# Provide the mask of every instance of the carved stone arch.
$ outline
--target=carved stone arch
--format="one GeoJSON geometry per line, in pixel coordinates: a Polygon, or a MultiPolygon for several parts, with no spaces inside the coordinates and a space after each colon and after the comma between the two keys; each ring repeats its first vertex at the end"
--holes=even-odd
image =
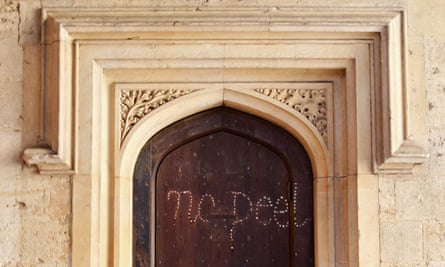
{"type": "MultiPolygon", "coordinates": [[[[224,89],[191,93],[181,97],[169,104],[164,105],[151,114],[142,118],[138,124],[129,134],[121,149],[121,158],[116,161],[121,163],[118,177],[125,182],[125,186],[118,186],[116,194],[132,196],[133,184],[132,178],[137,157],[143,146],[157,133],[167,126],[199,112],[222,106],[226,106],[264,119],[273,123],[287,131],[302,143],[311,160],[314,177],[314,208],[315,246],[317,266],[327,265],[329,261],[329,253],[335,245],[332,232],[334,219],[330,217],[328,202],[332,202],[326,192],[326,178],[332,176],[333,171],[328,163],[329,153],[326,145],[317,130],[303,115],[281,103],[270,98],[263,97],[259,94],[250,94],[240,91],[224,89]],[[205,105],[195,105],[195,103],[205,103],[205,105]]],[[[132,216],[120,216],[117,224],[122,228],[117,230],[117,234],[132,231],[132,216]]],[[[131,256],[126,253],[126,248],[131,245],[131,239],[122,235],[116,249],[123,255],[131,256]]],[[[132,198],[121,198],[116,209],[123,211],[131,211],[132,198]]]]}
{"type": "Polygon", "coordinates": [[[155,134],[164,128],[173,123],[192,115],[215,107],[226,106],[264,119],[272,122],[286,130],[302,143],[308,153],[311,160],[315,177],[325,177],[332,176],[333,169],[329,169],[328,161],[329,153],[326,145],[315,127],[301,114],[272,99],[265,98],[260,95],[251,94],[247,94],[243,92],[227,89],[213,90],[191,93],[182,97],[169,105],[165,105],[158,109],[153,113],[141,118],[139,123],[129,132],[127,137],[121,148],[121,158],[117,161],[121,163],[117,170],[122,177],[126,177],[132,173],[137,156],[135,152],[140,151],[145,143],[155,134]],[[195,105],[195,103],[203,103],[200,105],[195,105]]]}

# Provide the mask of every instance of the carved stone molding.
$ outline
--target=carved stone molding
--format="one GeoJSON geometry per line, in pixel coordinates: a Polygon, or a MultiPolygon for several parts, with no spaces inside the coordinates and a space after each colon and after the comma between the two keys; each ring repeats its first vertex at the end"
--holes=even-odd
{"type": "Polygon", "coordinates": [[[144,117],[154,110],[171,101],[194,91],[195,90],[167,89],[154,90],[134,89],[122,89],[120,92],[120,141],[122,145],[124,140],[133,127],[144,117]]]}
{"type": "MultiPolygon", "coordinates": [[[[47,142],[40,148],[27,148],[23,156],[27,165],[35,165],[40,172],[74,174],[73,183],[72,266],[132,266],[132,224],[131,217],[132,176],[136,158],[146,140],[171,123],[216,106],[227,105],[258,116],[277,124],[302,140],[316,167],[314,187],[317,194],[315,224],[316,266],[334,266],[340,264],[351,266],[379,266],[378,175],[382,173],[410,173],[416,164],[423,163],[428,155],[423,148],[424,126],[414,115],[423,113],[424,99],[413,96],[406,79],[406,33],[405,10],[394,8],[247,7],[208,7],[199,9],[183,7],[158,6],[154,8],[118,8],[108,9],[50,8],[42,11],[42,40],[41,137],[47,142]],[[276,83],[320,82],[333,80],[311,76],[311,71],[318,74],[329,72],[341,80],[332,92],[332,105],[327,104],[327,112],[335,114],[334,122],[328,123],[327,134],[331,145],[329,151],[312,125],[291,110],[292,102],[283,104],[273,99],[251,89],[256,88],[293,88],[269,85],[276,83]],[[212,84],[248,83],[263,84],[246,90],[202,90],[180,97],[174,92],[175,101],[183,101],[181,106],[167,104],[153,111],[151,104],[141,104],[141,110],[134,104],[138,101],[128,95],[125,114],[128,119],[122,127],[120,95],[113,92],[114,84],[165,84],[173,83],[184,85],[191,83],[212,84]],[[340,178],[334,183],[330,178],[340,178]]],[[[315,121],[323,117],[323,110],[311,116],[315,121]]],[[[159,107],[160,102],[149,97],[147,102],[159,107]]],[[[317,95],[313,105],[321,101],[317,95]]]]}
{"type": "MultiPolygon", "coordinates": [[[[410,171],[414,165],[424,162],[428,155],[423,146],[426,142],[421,139],[424,134],[424,130],[414,127],[410,118],[419,104],[417,98],[411,98],[407,89],[406,73],[405,10],[390,8],[347,8],[343,9],[327,8],[285,8],[275,9],[268,7],[244,8],[207,8],[198,12],[192,9],[176,7],[164,7],[153,9],[116,9],[112,10],[92,9],[72,9],[56,8],[43,10],[42,43],[46,44],[43,50],[43,83],[42,94],[43,98],[41,135],[52,156],[59,158],[66,166],[67,172],[74,171],[76,163],[76,143],[72,135],[76,119],[74,114],[75,108],[71,106],[75,89],[71,87],[75,82],[75,56],[80,44],[97,41],[121,43],[137,41],[152,40],[153,34],[158,35],[154,39],[167,37],[179,40],[189,39],[198,41],[203,37],[189,32],[204,32],[208,35],[204,40],[217,40],[227,42],[248,36],[250,40],[262,40],[271,39],[289,42],[304,39],[322,43],[333,39],[338,43],[356,40],[372,40],[370,47],[375,57],[371,59],[370,64],[375,64],[375,100],[373,109],[374,127],[372,137],[379,148],[374,151],[375,172],[405,173],[410,171]],[[160,31],[168,35],[159,35],[160,31]]],[[[31,163],[25,156],[25,162],[39,166],[48,165],[44,169],[51,170],[49,162],[43,161],[38,164],[31,163]]],[[[43,153],[40,149],[26,154],[43,153]]],[[[62,170],[57,166],[56,171],[62,170]]]]}
{"type": "Polygon", "coordinates": [[[310,121],[315,126],[325,142],[328,146],[328,122],[327,115],[328,113],[326,89],[290,89],[278,88],[268,89],[263,88],[259,89],[253,89],[257,92],[270,97],[283,103],[291,107],[297,111],[310,121]]]}

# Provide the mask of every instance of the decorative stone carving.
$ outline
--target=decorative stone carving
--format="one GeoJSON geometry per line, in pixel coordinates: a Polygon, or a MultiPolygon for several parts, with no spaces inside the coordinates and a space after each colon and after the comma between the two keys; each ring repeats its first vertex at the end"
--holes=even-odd
{"type": "MultiPolygon", "coordinates": [[[[175,40],[187,40],[187,46],[195,44],[199,53],[191,53],[177,48],[167,53],[171,61],[188,58],[205,59],[197,62],[224,62],[229,58],[244,61],[233,66],[239,67],[255,60],[271,58],[320,60],[311,62],[311,69],[319,68],[324,59],[357,62],[358,56],[350,46],[359,46],[355,41],[368,42],[371,50],[376,52],[364,65],[373,67],[371,75],[376,80],[369,84],[379,88],[368,88],[374,96],[370,104],[374,106],[368,118],[376,118],[370,131],[366,131],[377,145],[372,158],[374,171],[381,173],[410,173],[415,164],[423,163],[429,155],[424,148],[426,127],[417,114],[425,112],[423,100],[408,90],[406,72],[406,11],[398,8],[315,8],[289,7],[277,9],[266,6],[242,8],[217,7],[199,11],[202,16],[196,16],[196,11],[188,8],[167,6],[145,9],[122,8],[117,10],[70,8],[51,8],[42,10],[42,40],[43,46],[42,97],[41,134],[45,143],[39,144],[39,148],[49,148],[44,150],[27,149],[26,154],[38,154],[59,158],[64,168],[45,161],[28,161],[28,157],[23,157],[26,163],[38,166],[39,170],[75,172],[78,158],[78,137],[72,133],[78,125],[77,114],[79,101],[73,101],[72,96],[83,95],[83,90],[94,92],[86,79],[81,80],[72,66],[79,66],[80,59],[95,63],[99,74],[107,64],[114,64],[117,69],[135,59],[158,53],[158,47],[180,46],[175,40]],[[216,40],[221,44],[231,44],[234,48],[209,57],[211,41],[216,40]],[[253,53],[243,45],[233,43],[237,38],[250,45],[267,44],[267,54],[262,48],[253,53]],[[142,53],[135,49],[133,37],[147,45],[142,53]],[[167,33],[171,40],[170,44],[158,44],[156,40],[167,33]],[[288,43],[294,46],[289,52],[272,53],[288,43]],[[334,48],[328,44],[334,44],[339,49],[324,49],[312,54],[316,46],[321,45],[327,48],[334,48]],[[84,55],[92,55],[88,59],[75,56],[80,55],[78,50],[89,50],[84,55]],[[190,36],[189,32],[201,32],[209,35],[190,36]],[[340,49],[351,52],[338,57],[340,49]],[[79,87],[71,86],[82,82],[86,83],[79,87]],[[116,51],[106,55],[102,51],[116,51]],[[132,56],[122,51],[132,51],[132,56]],[[214,35],[215,29],[222,34],[214,35]],[[245,40],[246,33],[252,36],[245,40]],[[95,42],[107,40],[99,45],[95,42]]],[[[369,91],[363,87],[360,91],[365,94],[369,91]]],[[[361,116],[368,116],[363,112],[356,112],[361,116]]],[[[272,65],[283,64],[274,61],[272,65]]],[[[158,64],[151,60],[150,64],[158,64]]]]}
{"type": "MultiPolygon", "coordinates": [[[[276,73],[292,70],[326,70],[341,71],[345,79],[344,97],[328,108],[332,114],[345,114],[337,120],[345,127],[333,127],[328,134],[338,136],[331,150],[326,152],[309,132],[307,150],[313,153],[315,176],[314,185],[316,200],[314,230],[316,234],[316,266],[335,266],[339,262],[351,266],[378,266],[380,261],[378,206],[378,173],[410,173],[414,165],[425,162],[427,155],[421,144],[426,131],[421,119],[425,100],[413,94],[406,82],[406,12],[397,8],[375,8],[353,7],[343,8],[254,6],[233,8],[216,6],[199,10],[199,16],[194,8],[164,5],[151,8],[47,8],[42,10],[42,83],[41,132],[47,143],[25,150],[24,159],[28,165],[36,165],[39,171],[50,174],[57,172],[74,173],[73,182],[71,266],[108,266],[111,261],[115,267],[132,266],[132,233],[131,206],[133,166],[140,148],[135,142],[119,150],[120,136],[115,145],[108,132],[114,130],[107,124],[114,117],[107,104],[112,102],[110,89],[115,83],[142,82],[154,83],[182,81],[226,83],[236,81],[258,82],[287,80],[266,78],[251,70],[268,69],[276,73]],[[231,77],[227,74],[244,70],[248,75],[231,77]],[[163,74],[143,75],[135,80],[136,73],[151,73],[153,71],[163,74]],[[342,174],[348,175],[346,179],[331,180],[342,174]],[[187,73],[182,78],[170,70],[187,73]],[[110,218],[113,224],[102,223],[110,218]]],[[[246,106],[244,94],[228,90],[223,94],[216,91],[190,101],[177,112],[168,105],[163,106],[171,113],[170,122],[208,107],[226,104],[244,108],[256,115],[278,120],[293,134],[301,132],[290,122],[301,121],[267,102],[260,108],[246,106]],[[201,107],[203,98],[210,102],[201,107]]],[[[149,126],[156,126],[157,112],[152,112],[154,119],[149,126]]],[[[251,95],[264,96],[250,89],[251,95]]],[[[332,95],[336,101],[340,91],[332,95]]],[[[256,99],[248,104],[262,102],[256,99]]]]}
{"type": "Polygon", "coordinates": [[[327,126],[328,128],[327,115],[327,89],[292,89],[276,88],[274,89],[255,89],[255,91],[279,101],[293,108],[309,120],[318,130],[327,146],[328,142],[328,133],[327,126]]]}
{"type": "Polygon", "coordinates": [[[120,90],[120,122],[121,126],[120,131],[120,140],[122,144],[128,134],[135,125],[144,117],[154,110],[167,103],[179,97],[190,93],[195,90],[168,89],[156,90],[145,90],[141,89],[137,90],[129,89],[120,90]]]}

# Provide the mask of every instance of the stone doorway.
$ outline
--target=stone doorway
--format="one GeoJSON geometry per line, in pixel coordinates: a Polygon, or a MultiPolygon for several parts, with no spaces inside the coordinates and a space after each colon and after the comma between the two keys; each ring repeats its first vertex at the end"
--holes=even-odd
{"type": "Polygon", "coordinates": [[[257,116],[281,127],[301,142],[311,160],[314,179],[314,228],[315,266],[377,266],[379,262],[378,177],[380,173],[409,173],[415,164],[422,163],[428,154],[415,141],[424,134],[417,115],[420,98],[406,87],[405,10],[390,8],[279,8],[261,6],[237,8],[221,7],[196,10],[174,5],[143,9],[108,9],[50,8],[42,11],[42,80],[41,137],[46,143],[41,147],[27,149],[24,154],[25,163],[36,166],[41,173],[73,175],[72,266],[130,266],[133,260],[133,173],[138,154],[146,142],[165,127],[199,112],[224,106],[257,116]],[[304,91],[325,90],[326,113],[314,116],[302,113],[294,99],[304,91]],[[318,117],[324,117],[326,125],[314,123],[318,117]],[[142,112],[131,113],[140,103],[142,112]]]}

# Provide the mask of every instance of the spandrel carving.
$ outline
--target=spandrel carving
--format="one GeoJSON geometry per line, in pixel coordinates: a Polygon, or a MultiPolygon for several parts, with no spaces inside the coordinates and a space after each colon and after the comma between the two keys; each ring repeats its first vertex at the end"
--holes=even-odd
{"type": "Polygon", "coordinates": [[[260,88],[262,89],[255,89],[255,91],[279,101],[293,108],[305,117],[316,127],[326,144],[328,144],[328,140],[327,103],[327,89],[290,89],[280,88],[266,89],[260,88]]]}
{"type": "Polygon", "coordinates": [[[195,90],[169,89],[155,90],[133,89],[124,89],[120,91],[120,126],[120,140],[122,144],[128,134],[135,125],[144,117],[154,110],[171,101],[177,98],[193,92],[195,90]]]}

